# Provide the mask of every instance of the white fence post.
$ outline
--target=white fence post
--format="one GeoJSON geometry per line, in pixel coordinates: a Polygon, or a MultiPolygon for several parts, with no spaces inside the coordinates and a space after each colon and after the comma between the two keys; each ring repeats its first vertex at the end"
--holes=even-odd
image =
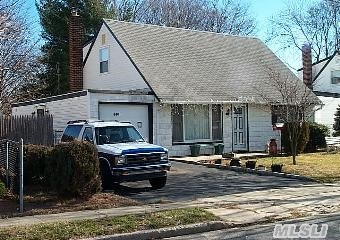
{"type": "Polygon", "coordinates": [[[21,137],[20,142],[20,153],[19,162],[20,160],[19,167],[19,178],[20,176],[19,182],[20,186],[19,195],[20,209],[19,207],[20,213],[23,213],[23,157],[24,153],[23,144],[23,140],[21,137]]]}

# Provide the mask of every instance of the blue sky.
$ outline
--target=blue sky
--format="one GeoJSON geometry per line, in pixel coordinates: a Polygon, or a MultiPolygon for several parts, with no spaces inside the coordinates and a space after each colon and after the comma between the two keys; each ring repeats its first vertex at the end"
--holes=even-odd
{"type": "MultiPolygon", "coordinates": [[[[250,4],[250,8],[251,12],[256,19],[258,28],[257,36],[264,41],[266,37],[266,33],[268,26],[268,18],[278,13],[280,10],[284,8],[286,3],[293,0],[238,0],[243,1],[250,4]]],[[[28,12],[30,17],[30,21],[32,24],[32,29],[38,39],[40,35],[40,30],[41,30],[37,11],[35,7],[35,0],[26,0],[25,5],[26,3],[25,9],[26,8],[28,12]]],[[[272,45],[268,46],[285,62],[287,62],[295,68],[300,68],[300,53],[294,52],[287,53],[277,52],[276,47],[272,45]]],[[[300,1],[306,1],[304,0],[297,0],[300,1]]]]}

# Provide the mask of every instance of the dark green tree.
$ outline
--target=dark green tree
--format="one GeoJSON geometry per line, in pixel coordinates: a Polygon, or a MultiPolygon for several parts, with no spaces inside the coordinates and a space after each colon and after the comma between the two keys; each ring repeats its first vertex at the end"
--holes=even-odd
{"type": "Polygon", "coordinates": [[[333,136],[335,137],[340,136],[340,105],[339,105],[335,114],[334,122],[333,127],[334,133],[333,131],[333,136]]]}
{"type": "Polygon", "coordinates": [[[69,63],[68,26],[68,19],[71,13],[71,8],[77,8],[83,20],[85,36],[84,37],[84,43],[92,38],[100,25],[103,18],[114,18],[114,12],[105,0],[37,0],[36,4],[40,19],[41,24],[43,29],[42,34],[42,38],[46,41],[42,47],[42,52],[43,56],[42,61],[45,67],[43,72],[39,77],[46,82],[46,87],[43,92],[46,96],[59,94],[68,92],[69,88],[68,81],[69,63]]]}

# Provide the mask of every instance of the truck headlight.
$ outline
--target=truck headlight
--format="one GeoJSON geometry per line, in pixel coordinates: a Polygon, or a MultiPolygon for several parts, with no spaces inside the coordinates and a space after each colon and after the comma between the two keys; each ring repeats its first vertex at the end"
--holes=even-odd
{"type": "Polygon", "coordinates": [[[119,155],[121,156],[117,156],[116,155],[115,160],[116,165],[125,164],[127,163],[126,156],[124,155],[119,155]]]}
{"type": "Polygon", "coordinates": [[[161,153],[161,160],[168,160],[168,152],[164,152],[166,153],[161,153]]]}

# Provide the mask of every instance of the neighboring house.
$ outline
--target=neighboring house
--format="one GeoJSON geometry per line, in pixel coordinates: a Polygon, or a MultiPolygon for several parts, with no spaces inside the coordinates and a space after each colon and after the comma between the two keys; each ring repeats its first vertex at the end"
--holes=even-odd
{"type": "Polygon", "coordinates": [[[267,67],[296,77],[269,49],[266,45],[257,38],[236,36],[134,23],[109,20],[104,21],[94,40],[83,48],[84,60],[83,74],[77,73],[70,77],[71,88],[74,92],[58,96],[13,104],[13,114],[42,114],[48,112],[54,115],[54,128],[63,130],[68,120],[92,118],[106,120],[128,121],[134,124],[149,141],[167,147],[171,156],[190,155],[190,145],[197,143],[205,144],[224,143],[224,152],[252,151],[265,151],[267,144],[271,138],[279,139],[279,132],[273,129],[272,122],[271,107],[262,103],[259,95],[265,95],[274,100],[280,96],[274,88],[265,83],[268,78],[267,67]]]}
{"type": "MultiPolygon", "coordinates": [[[[340,52],[336,51],[334,54],[326,58],[312,64],[312,71],[313,91],[323,103],[322,108],[315,113],[315,122],[327,125],[332,132],[333,128],[334,120],[334,115],[338,106],[340,105],[340,52]]],[[[299,69],[300,72],[303,69],[299,69]]]]}

